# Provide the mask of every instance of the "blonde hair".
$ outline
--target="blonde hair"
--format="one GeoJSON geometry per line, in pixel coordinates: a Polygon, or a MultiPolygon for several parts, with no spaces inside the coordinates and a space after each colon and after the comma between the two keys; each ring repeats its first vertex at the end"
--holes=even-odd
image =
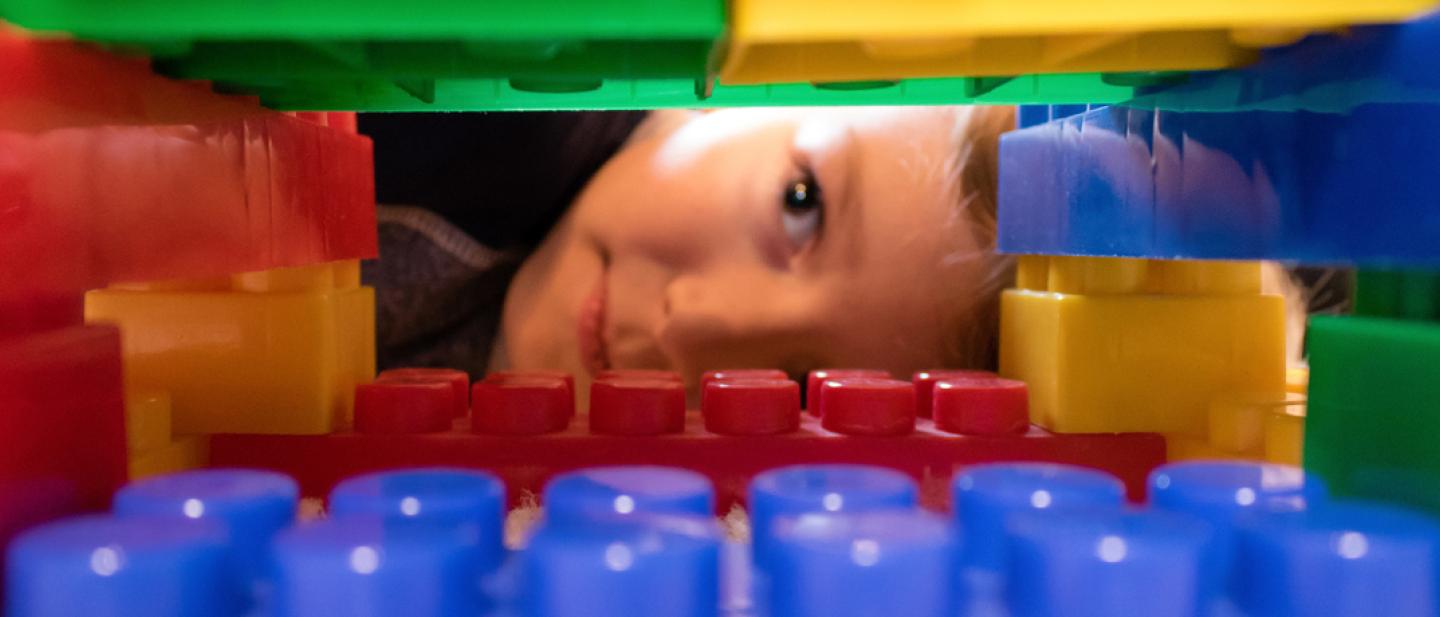
{"type": "Polygon", "coordinates": [[[1015,128],[1015,108],[988,106],[971,108],[968,114],[961,114],[955,128],[955,158],[950,181],[956,192],[957,215],[964,218],[973,234],[982,260],[984,276],[974,288],[972,300],[953,315],[947,331],[944,359],[946,365],[959,368],[995,368],[998,363],[998,342],[1000,292],[1014,282],[1014,260],[996,252],[999,142],[1001,134],[1015,128]]]}

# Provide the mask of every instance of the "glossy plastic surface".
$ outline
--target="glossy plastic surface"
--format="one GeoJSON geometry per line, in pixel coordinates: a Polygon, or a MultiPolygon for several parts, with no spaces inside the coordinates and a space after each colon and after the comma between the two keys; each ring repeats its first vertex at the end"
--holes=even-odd
{"type": "Polygon", "coordinates": [[[513,377],[477,382],[472,389],[472,427],[476,432],[500,435],[535,435],[563,431],[574,415],[575,404],[572,385],[559,378],[537,376],[533,377],[513,377]]]}
{"type": "Polygon", "coordinates": [[[1028,389],[1023,382],[992,377],[963,377],[945,379],[935,383],[932,392],[932,407],[936,427],[942,430],[961,434],[984,435],[1014,434],[1023,433],[1029,426],[1028,389]]]}
{"type": "Polygon", "coordinates": [[[428,617],[457,617],[476,614],[483,602],[475,582],[481,570],[478,546],[454,530],[420,525],[398,524],[378,518],[346,517],[299,525],[281,533],[274,541],[271,613],[277,617],[330,614],[375,617],[405,614],[428,617]]]}
{"type": "Polygon", "coordinates": [[[1117,506],[1124,501],[1124,486],[1114,477],[1101,472],[1067,465],[1005,463],[975,466],[955,477],[952,488],[954,515],[961,524],[962,540],[962,563],[969,567],[1002,572],[1007,563],[1005,538],[1006,526],[1016,513],[1042,510],[1049,511],[1093,507],[1117,506]]]}
{"type": "Polygon", "coordinates": [[[1207,558],[1214,540],[1211,529],[1203,521],[1180,514],[1156,511],[1132,512],[1112,508],[1095,510],[1035,511],[1018,514],[1009,527],[1008,603],[1013,617],[1114,617],[1118,616],[1181,617],[1210,614],[1222,587],[1207,558]]]}
{"type": "Polygon", "coordinates": [[[1323,477],[1335,494],[1392,501],[1440,514],[1440,453],[1432,437],[1440,428],[1440,418],[1431,402],[1440,399],[1440,384],[1433,369],[1440,356],[1440,322],[1357,316],[1339,317],[1316,317],[1312,319],[1307,335],[1311,358],[1310,401],[1305,426],[1304,462],[1307,468],[1323,477]]]}
{"type": "Polygon", "coordinates": [[[816,416],[820,416],[821,386],[825,380],[833,378],[864,378],[889,379],[890,375],[884,371],[872,369],[821,369],[810,371],[807,375],[804,405],[808,413],[816,416]]]}
{"type": "Polygon", "coordinates": [[[126,519],[95,515],[55,522],[27,532],[8,547],[9,564],[6,570],[5,614],[14,617],[59,617],[81,615],[104,617],[152,616],[157,617],[230,617],[239,614],[240,607],[229,583],[228,548],[224,529],[207,521],[176,524],[144,519],[126,519]]]}
{"type": "Polygon", "coordinates": [[[1241,527],[1237,565],[1245,575],[1237,602],[1249,615],[1307,617],[1324,615],[1331,617],[1357,617],[1368,614],[1413,617],[1435,614],[1440,574],[1440,529],[1433,519],[1393,507],[1359,503],[1345,503],[1257,519],[1241,527]]]}
{"type": "Polygon", "coordinates": [[[0,231],[0,297],[12,299],[15,293],[76,292],[116,282],[223,276],[236,272],[376,256],[376,240],[371,143],[367,138],[261,108],[250,100],[218,95],[197,84],[172,81],[154,75],[142,65],[69,41],[28,39],[9,31],[0,36],[0,155],[8,162],[0,174],[12,215],[0,231]]]}
{"type": "Polygon", "coordinates": [[[706,430],[712,433],[730,435],[765,435],[790,433],[798,430],[800,422],[800,392],[798,383],[787,379],[717,378],[703,385],[701,410],[706,430]]]}
{"type": "Polygon", "coordinates": [[[828,377],[820,385],[819,411],[824,429],[847,435],[904,435],[913,432],[915,423],[915,390],[911,383],[898,380],[861,377],[828,377]]]}
{"type": "Polygon", "coordinates": [[[1223,527],[1242,513],[1265,513],[1301,511],[1323,505],[1328,501],[1328,490],[1320,478],[1294,466],[1234,461],[1198,461],[1165,465],[1151,474],[1149,501],[1155,508],[1188,513],[1205,519],[1218,527],[1223,527]]]}
{"type": "Polygon", "coordinates": [[[766,585],[768,614],[778,617],[858,617],[887,614],[915,617],[954,617],[960,605],[956,553],[957,543],[954,533],[942,516],[899,507],[893,510],[868,510],[840,515],[819,513],[780,516],[773,520],[767,542],[768,550],[757,560],[756,568],[766,585]]]}
{"type": "Polygon", "coordinates": [[[1208,410],[1213,399],[1236,392],[1284,393],[1286,359],[1284,300],[1278,295],[1261,294],[1259,263],[1178,261],[1026,256],[1020,259],[1015,289],[1005,291],[1001,298],[1000,373],[1028,384],[1032,422],[1061,432],[1153,431],[1204,440],[1208,432],[1208,410]]]}
{"type": "Polygon", "coordinates": [[[678,376],[673,380],[661,378],[647,378],[624,376],[607,376],[602,373],[591,385],[589,422],[591,430],[598,434],[625,435],[654,435],[683,432],[685,421],[685,389],[678,376]]]}
{"type": "Polygon", "coordinates": [[[376,378],[377,383],[392,379],[401,380],[433,380],[445,383],[452,389],[452,417],[457,418],[467,416],[470,410],[470,379],[467,373],[454,369],[426,367],[403,368],[389,369],[381,372],[376,378]]]}
{"type": "Polygon", "coordinates": [[[672,517],[641,517],[621,521],[594,519],[595,525],[546,525],[532,540],[520,560],[522,587],[520,614],[529,617],[586,617],[594,615],[653,615],[696,617],[716,615],[719,605],[720,536],[713,521],[706,518],[672,517]]]}
{"type": "Polygon", "coordinates": [[[455,395],[450,383],[436,380],[393,377],[355,386],[354,428],[357,432],[372,434],[397,434],[439,432],[447,431],[452,425],[455,395]]]}
{"type": "MultiPolygon", "coordinates": [[[[375,368],[374,289],[359,285],[358,262],[346,261],[243,273],[231,277],[128,285],[86,293],[86,320],[117,323],[121,328],[128,382],[136,386],[169,391],[172,399],[173,427],[176,434],[247,433],[322,434],[350,424],[356,385],[373,379],[375,368]]],[[[449,400],[442,414],[449,415],[449,400]]]]}
{"type": "Polygon", "coordinates": [[[503,550],[500,534],[506,505],[505,487],[498,478],[483,472],[455,469],[429,468],[381,472],[354,477],[341,482],[329,494],[328,505],[330,517],[340,519],[377,517],[392,522],[410,522],[418,525],[449,529],[470,534],[479,548],[478,558],[483,565],[499,563],[503,550]]]}
{"type": "Polygon", "coordinates": [[[911,381],[915,389],[916,411],[917,417],[926,418],[932,417],[933,389],[935,382],[945,379],[997,377],[992,371],[970,370],[936,369],[935,370],[919,371],[913,374],[911,381]]]}
{"type": "Polygon", "coordinates": [[[747,501],[757,561],[763,559],[759,554],[770,544],[777,518],[784,516],[830,512],[858,512],[876,510],[914,508],[918,503],[918,487],[915,481],[896,471],[878,467],[855,465],[802,465],[771,470],[756,476],[749,484],[747,501]]]}
{"type": "Polygon", "coordinates": [[[702,517],[712,514],[716,508],[714,490],[709,480],[696,472],[657,466],[631,466],[590,468],[556,476],[546,485],[543,497],[547,523],[555,525],[577,525],[598,517],[607,519],[651,515],[684,515],[702,517]]]}
{"type": "Polygon", "coordinates": [[[252,470],[198,470],[150,478],[130,484],[116,493],[113,506],[114,515],[124,518],[145,518],[167,520],[176,525],[196,520],[214,521],[228,533],[227,545],[234,554],[240,577],[259,579],[265,568],[265,548],[273,535],[295,521],[300,491],[294,480],[281,474],[252,470]]]}

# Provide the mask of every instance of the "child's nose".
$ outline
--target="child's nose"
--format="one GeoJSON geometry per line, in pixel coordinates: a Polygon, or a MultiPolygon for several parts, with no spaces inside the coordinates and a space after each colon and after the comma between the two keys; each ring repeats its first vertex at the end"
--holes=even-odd
{"type": "Polygon", "coordinates": [[[664,320],[659,335],[663,347],[691,355],[698,351],[742,344],[752,348],[770,341],[792,342],[813,324],[803,290],[760,268],[748,269],[735,268],[726,271],[699,275],[684,275],[674,278],[664,291],[664,320]]]}

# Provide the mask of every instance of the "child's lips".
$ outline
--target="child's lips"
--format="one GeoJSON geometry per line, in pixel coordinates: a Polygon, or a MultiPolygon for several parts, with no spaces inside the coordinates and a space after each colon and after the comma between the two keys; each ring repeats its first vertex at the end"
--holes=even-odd
{"type": "Polygon", "coordinates": [[[605,316],[606,290],[605,278],[603,272],[593,289],[581,304],[578,319],[578,345],[582,363],[591,377],[608,368],[607,352],[603,335],[605,316]]]}

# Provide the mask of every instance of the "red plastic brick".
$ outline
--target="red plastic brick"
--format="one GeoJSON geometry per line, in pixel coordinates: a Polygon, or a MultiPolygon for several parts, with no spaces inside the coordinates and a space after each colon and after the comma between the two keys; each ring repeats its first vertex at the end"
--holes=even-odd
{"type": "Polygon", "coordinates": [[[102,510],[108,506],[111,494],[126,481],[127,460],[119,331],[110,326],[73,326],[22,335],[0,336],[0,496],[0,547],[26,527],[58,517],[88,510],[102,510]]]}
{"type": "Polygon", "coordinates": [[[824,429],[848,435],[903,435],[914,431],[915,417],[914,389],[911,384],[901,380],[853,377],[825,379],[821,385],[820,412],[824,429]]]}
{"type": "Polygon", "coordinates": [[[659,379],[623,379],[613,377],[607,380],[598,380],[591,385],[589,423],[591,431],[598,434],[621,435],[651,435],[683,432],[685,421],[685,392],[682,382],[659,379]]]}
{"type": "Polygon", "coordinates": [[[370,139],[265,110],[249,99],[218,95],[199,84],[177,82],[156,76],[142,63],[120,59],[97,48],[62,40],[31,40],[13,31],[0,32],[0,185],[6,211],[0,243],[0,298],[86,290],[114,282],[206,278],[240,272],[375,256],[376,250],[373,169],[370,139]]]}
{"type": "Polygon", "coordinates": [[[382,436],[349,433],[320,436],[216,435],[211,440],[211,465],[273,469],[297,478],[305,495],[323,497],[341,479],[365,472],[405,467],[444,466],[486,469],[505,480],[512,505],[518,505],[526,494],[540,494],[546,481],[557,473],[603,465],[668,465],[692,470],[708,476],[716,486],[719,514],[743,500],[748,481],[759,472],[787,465],[819,463],[874,464],[903,471],[921,483],[923,503],[941,509],[949,502],[949,481],[956,470],[979,463],[1018,461],[1067,463],[1108,471],[1125,481],[1131,500],[1143,500],[1147,474],[1165,461],[1165,441],[1157,434],[1053,434],[1034,426],[1024,435],[977,436],[957,435],[936,430],[929,420],[918,420],[913,435],[881,439],[840,435],[821,430],[818,419],[803,418],[797,432],[768,436],[726,436],[706,432],[698,413],[688,419],[683,433],[654,436],[594,435],[578,422],[562,433],[522,438],[471,433],[463,424],[444,434],[382,436]]]}
{"type": "Polygon", "coordinates": [[[936,428],[950,432],[972,435],[993,435],[1023,433],[1028,427],[1028,390],[1023,382],[995,377],[945,379],[934,384],[933,401],[936,428]]]}
{"type": "Polygon", "coordinates": [[[470,403],[470,382],[469,375],[463,371],[444,368],[412,367],[391,369],[381,372],[374,381],[381,382],[397,379],[404,380],[431,380],[446,383],[451,388],[452,394],[451,408],[454,418],[465,417],[469,413],[470,403]]]}
{"type": "Polygon", "coordinates": [[[807,377],[805,406],[810,415],[820,416],[821,384],[824,380],[834,378],[846,378],[853,377],[887,379],[891,377],[886,371],[870,369],[821,369],[810,371],[807,377]]]}
{"type": "Polygon", "coordinates": [[[574,400],[570,388],[563,379],[551,377],[510,377],[502,380],[477,382],[473,387],[472,404],[472,427],[475,432],[502,435],[535,435],[565,430],[574,414],[574,400]]]}
{"type": "Polygon", "coordinates": [[[912,377],[912,383],[914,387],[916,396],[916,409],[917,417],[932,418],[932,395],[934,382],[944,379],[967,378],[993,378],[999,376],[991,371],[974,370],[938,369],[916,372],[912,377]]]}
{"type": "Polygon", "coordinates": [[[356,389],[354,415],[355,430],[360,433],[377,434],[402,434],[448,431],[452,424],[453,394],[450,383],[426,378],[410,379],[393,377],[388,380],[358,385],[356,389]]]}
{"type": "Polygon", "coordinates": [[[798,384],[788,379],[721,379],[711,381],[704,386],[702,398],[702,414],[706,430],[712,433],[728,435],[767,435],[793,432],[798,429],[800,417],[798,384]]]}
{"type": "Polygon", "coordinates": [[[726,370],[708,371],[702,375],[700,383],[700,391],[704,392],[709,383],[713,381],[757,380],[789,380],[789,376],[783,371],[776,369],[730,369],[726,370]]]}
{"type": "Polygon", "coordinates": [[[682,378],[677,372],[662,370],[640,369],[612,369],[599,372],[594,381],[627,380],[639,379],[644,380],[654,380],[682,382],[682,378]]]}
{"type": "Polygon", "coordinates": [[[563,380],[573,399],[575,388],[575,382],[573,374],[564,371],[554,370],[527,370],[523,371],[499,371],[486,374],[483,381],[493,383],[502,383],[506,381],[517,379],[553,378],[563,380]]]}

